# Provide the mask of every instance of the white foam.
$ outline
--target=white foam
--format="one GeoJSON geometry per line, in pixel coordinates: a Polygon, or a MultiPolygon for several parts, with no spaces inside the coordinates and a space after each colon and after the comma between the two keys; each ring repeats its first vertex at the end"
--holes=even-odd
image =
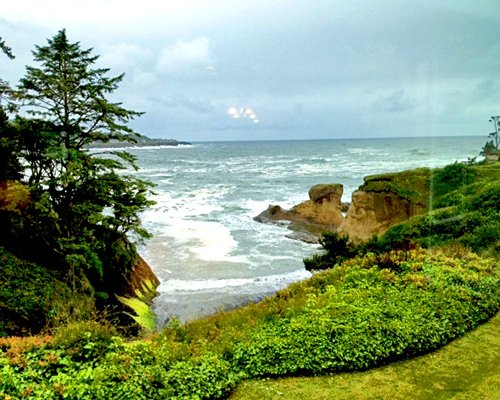
{"type": "Polygon", "coordinates": [[[266,276],[255,278],[243,278],[191,280],[171,279],[161,283],[157,290],[161,295],[168,294],[172,294],[178,292],[192,292],[210,290],[215,290],[227,288],[244,287],[246,291],[278,290],[290,283],[308,278],[312,275],[304,269],[285,274],[279,274],[266,276]]]}
{"type": "Polygon", "coordinates": [[[135,146],[131,144],[130,146],[118,147],[103,147],[89,148],[90,151],[104,153],[110,151],[120,151],[141,150],[145,150],[170,149],[174,150],[175,149],[180,149],[191,148],[195,145],[188,144],[168,145],[146,146],[135,146]]]}
{"type": "Polygon", "coordinates": [[[153,196],[153,200],[157,203],[142,214],[142,219],[146,224],[150,223],[167,225],[177,224],[176,221],[184,219],[198,217],[222,210],[222,206],[216,200],[224,195],[220,190],[208,189],[199,189],[201,190],[178,194],[174,197],[170,193],[163,191],[158,191],[157,195],[153,196]]]}

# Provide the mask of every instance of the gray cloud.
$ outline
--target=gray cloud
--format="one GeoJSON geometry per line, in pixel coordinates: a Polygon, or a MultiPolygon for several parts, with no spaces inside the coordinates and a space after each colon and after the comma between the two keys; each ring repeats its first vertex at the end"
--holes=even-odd
{"type": "Polygon", "coordinates": [[[417,101],[411,98],[406,95],[404,89],[399,89],[401,90],[396,90],[390,94],[382,97],[375,102],[375,108],[381,110],[389,112],[401,112],[411,110],[417,107],[418,103],[417,101]]]}
{"type": "Polygon", "coordinates": [[[382,0],[377,2],[328,0],[307,1],[303,0],[239,2],[227,0],[171,2],[144,0],[139,8],[135,2],[89,0],[79,13],[69,12],[55,0],[42,3],[28,0],[3,6],[0,33],[17,55],[16,61],[0,60],[2,77],[14,83],[22,76],[25,64],[31,64],[31,51],[35,44],[42,44],[60,28],[65,27],[71,40],[80,41],[83,47],[93,47],[100,56],[100,65],[111,67],[113,75],[125,72],[126,76],[116,96],[128,107],[147,112],[132,125],[146,135],[174,137],[186,140],[300,138],[421,135],[430,134],[482,134],[489,129],[487,117],[498,112],[498,72],[500,68],[500,3],[494,0],[478,0],[471,2],[417,0],[413,2],[382,0]],[[227,119],[227,109],[233,105],[258,110],[259,125],[227,119]]]}

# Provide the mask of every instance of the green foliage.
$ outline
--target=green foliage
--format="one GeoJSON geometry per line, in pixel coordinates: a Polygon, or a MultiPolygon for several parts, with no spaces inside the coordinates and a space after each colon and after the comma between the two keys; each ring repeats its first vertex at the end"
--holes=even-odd
{"type": "Polygon", "coordinates": [[[86,300],[88,296],[79,296],[72,293],[68,286],[52,271],[35,264],[18,258],[0,246],[0,336],[7,335],[18,335],[30,333],[37,333],[45,327],[77,319],[88,318],[93,311],[93,302],[86,300]]]}
{"type": "Polygon", "coordinates": [[[489,321],[468,334],[437,351],[427,355],[360,372],[310,377],[294,377],[271,379],[256,379],[242,383],[230,396],[231,400],[243,399],[248,400],[270,400],[284,397],[288,400],[321,399],[349,400],[356,399],[417,399],[421,400],[454,399],[481,400],[498,398],[500,393],[500,376],[498,376],[498,366],[500,362],[500,353],[491,350],[500,347],[500,315],[497,314],[489,321]]]}
{"type": "Polygon", "coordinates": [[[452,191],[456,191],[474,182],[476,174],[475,169],[470,166],[463,163],[456,162],[446,166],[442,169],[437,171],[434,178],[433,196],[439,197],[452,191]]]}
{"type": "MultiPolygon", "coordinates": [[[[11,89],[8,82],[4,81],[0,76],[0,110],[3,111],[2,102],[6,101],[6,108],[8,112],[13,112],[17,110],[17,106],[15,102],[14,102],[16,95],[15,91],[11,89]]],[[[6,44],[4,40],[0,37],[0,51],[5,55],[11,60],[15,58],[11,48],[6,44]]]]}
{"type": "Polygon", "coordinates": [[[59,274],[73,291],[76,297],[85,295],[92,300],[94,291],[100,292],[98,305],[120,305],[111,294],[120,290],[137,257],[135,243],[149,236],[140,222],[139,214],[153,203],[148,199],[151,184],[125,172],[128,168],[137,169],[134,156],[124,151],[92,154],[87,147],[95,141],[107,142],[111,140],[133,142],[137,134],[127,124],[141,113],[123,108],[120,103],[113,103],[107,99],[117,89],[124,76],[108,77],[109,69],[95,67],[98,56],[92,55],[92,49],[82,49],[79,43],[70,43],[65,31],[61,30],[43,46],[37,46],[33,53],[37,66],[28,66],[25,77],[21,79],[19,90],[26,113],[9,121],[0,108],[0,180],[19,179],[27,188],[29,200],[22,208],[0,210],[0,220],[3,230],[0,234],[0,245],[6,246],[11,252],[59,274]],[[87,289],[89,282],[95,291],[87,289]]]}
{"type": "Polygon", "coordinates": [[[79,149],[97,140],[106,142],[112,139],[129,140],[129,134],[134,132],[127,126],[128,121],[142,114],[125,109],[118,103],[112,103],[105,97],[115,91],[124,76],[106,77],[109,69],[93,67],[99,57],[91,54],[93,49],[81,49],[79,43],[70,43],[63,28],[53,38],[48,40],[46,46],[37,46],[33,53],[35,61],[39,63],[40,68],[27,66],[27,74],[20,82],[20,89],[24,91],[24,96],[31,106],[30,113],[52,123],[57,129],[59,136],[58,142],[68,149],[79,149]]]}
{"type": "Polygon", "coordinates": [[[0,181],[9,180],[16,180],[20,178],[22,169],[19,159],[19,151],[16,140],[17,138],[17,133],[14,127],[10,123],[4,110],[0,106],[0,181]]]}
{"type": "Polygon", "coordinates": [[[494,153],[497,149],[493,141],[494,140],[490,140],[485,143],[480,152],[480,155],[486,156],[487,155],[494,153]]]}
{"type": "Polygon", "coordinates": [[[153,399],[174,398],[196,399],[223,398],[240,380],[252,377],[325,374],[333,372],[362,370],[431,351],[462,335],[488,319],[500,309],[500,273],[495,259],[481,258],[463,248],[450,253],[415,250],[387,253],[384,260],[371,253],[345,261],[336,268],[316,274],[309,280],[296,283],[260,303],[192,322],[183,326],[175,323],[146,341],[127,342],[115,337],[109,328],[90,324],[74,324],[58,330],[54,338],[34,347],[28,342],[22,345],[12,340],[0,341],[0,396],[55,399],[63,397],[84,399],[101,398],[153,399]]]}
{"type": "Polygon", "coordinates": [[[465,262],[440,256],[423,257],[423,253],[413,252],[408,260],[395,258],[393,262],[398,266],[399,274],[384,268],[372,268],[373,262],[371,257],[353,260],[323,275],[319,291],[309,292],[303,311],[291,316],[264,323],[262,328],[253,332],[250,339],[235,351],[235,362],[251,376],[311,374],[368,368],[394,359],[410,357],[433,349],[464,333],[498,310],[500,293],[495,286],[498,281],[498,271],[494,272],[493,260],[483,261],[469,254],[465,262]],[[473,298],[483,304],[476,309],[472,306],[473,298]],[[485,278],[478,281],[478,271],[483,271],[485,278]],[[325,276],[330,276],[330,284],[325,286],[325,276]]]}
{"type": "Polygon", "coordinates": [[[123,304],[134,311],[134,315],[129,314],[138,325],[147,332],[153,332],[156,328],[156,317],[148,304],[139,298],[128,298],[120,296],[117,296],[117,299],[123,304]]]}
{"type": "Polygon", "coordinates": [[[484,145],[481,150],[480,155],[486,156],[491,155],[496,155],[500,154],[500,116],[492,116],[489,121],[493,124],[495,130],[487,135],[492,140],[487,141],[484,145]]]}
{"type": "Polygon", "coordinates": [[[13,334],[20,334],[25,330],[38,333],[46,323],[48,298],[53,294],[55,278],[50,272],[38,266],[18,259],[0,246],[0,335],[13,334]]]}
{"type": "Polygon", "coordinates": [[[76,361],[89,360],[93,360],[99,358],[106,352],[108,345],[112,342],[112,338],[118,335],[115,328],[106,323],[99,323],[95,321],[80,321],[70,323],[56,328],[54,336],[50,346],[55,349],[63,350],[76,361]]]}
{"type": "Polygon", "coordinates": [[[428,207],[429,195],[428,197],[432,172],[429,168],[420,168],[412,170],[395,173],[390,173],[365,177],[363,185],[360,186],[360,190],[378,192],[391,192],[396,194],[403,199],[409,200],[426,208],[428,207]]]}
{"type": "Polygon", "coordinates": [[[13,59],[15,58],[12,52],[12,49],[6,44],[4,40],[0,37],[0,49],[8,58],[13,59]]]}
{"type": "Polygon", "coordinates": [[[356,247],[349,244],[347,236],[342,236],[335,232],[325,232],[320,240],[321,245],[325,251],[323,254],[316,254],[309,258],[304,259],[304,262],[306,270],[318,270],[325,269],[340,263],[343,261],[352,257],[358,253],[356,247]]]}

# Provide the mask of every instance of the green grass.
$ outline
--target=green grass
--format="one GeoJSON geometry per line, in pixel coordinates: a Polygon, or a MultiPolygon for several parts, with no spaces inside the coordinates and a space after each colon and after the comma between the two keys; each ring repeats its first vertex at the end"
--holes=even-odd
{"type": "Polygon", "coordinates": [[[393,192],[402,198],[419,204],[427,208],[428,206],[430,184],[432,177],[432,170],[427,168],[419,168],[417,169],[394,173],[390,173],[367,176],[364,179],[364,184],[358,189],[369,192],[393,192]]]}
{"type": "Polygon", "coordinates": [[[229,398],[233,400],[298,399],[302,400],[309,399],[363,400],[374,399],[423,399],[434,400],[444,399],[463,400],[490,400],[500,399],[500,325],[500,314],[497,314],[487,323],[435,352],[406,361],[393,363],[389,365],[363,372],[345,373],[320,377],[301,377],[245,381],[239,385],[229,398]]]}

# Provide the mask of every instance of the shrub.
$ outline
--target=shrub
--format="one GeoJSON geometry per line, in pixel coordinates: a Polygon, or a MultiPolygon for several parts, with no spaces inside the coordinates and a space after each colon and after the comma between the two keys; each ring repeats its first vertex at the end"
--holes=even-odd
{"type": "Polygon", "coordinates": [[[493,260],[483,260],[472,254],[461,260],[453,259],[441,254],[424,257],[426,253],[413,251],[411,258],[405,261],[403,257],[396,257],[391,261],[399,266],[397,275],[381,268],[361,267],[355,264],[363,259],[353,260],[322,274],[332,274],[335,270],[338,280],[332,281],[323,293],[310,294],[305,310],[290,318],[284,318],[266,323],[235,351],[235,363],[250,376],[273,376],[295,374],[313,374],[363,369],[393,360],[414,356],[434,349],[463,334],[488,318],[499,309],[500,303],[499,277],[493,260]]]}
{"type": "Polygon", "coordinates": [[[76,361],[88,360],[92,360],[103,356],[108,346],[112,342],[112,338],[117,335],[116,328],[108,324],[91,321],[83,321],[81,322],[74,322],[56,329],[51,346],[55,349],[62,349],[76,361]]]}
{"type": "Polygon", "coordinates": [[[475,179],[476,173],[473,167],[463,163],[456,162],[446,166],[442,169],[437,171],[434,177],[435,178],[433,190],[436,197],[438,197],[461,188],[472,183],[475,179]]]}
{"type": "Polygon", "coordinates": [[[347,259],[352,257],[358,253],[358,249],[353,245],[348,242],[348,236],[342,236],[336,232],[325,232],[320,240],[320,243],[325,251],[323,254],[316,254],[309,258],[304,259],[304,262],[306,270],[320,270],[329,268],[347,259]]]}
{"type": "MultiPolygon", "coordinates": [[[[17,335],[29,333],[39,333],[46,325],[51,325],[53,320],[59,320],[63,314],[68,318],[72,313],[70,309],[76,303],[68,286],[58,278],[55,272],[46,269],[36,264],[18,258],[4,248],[0,246],[0,336],[7,335],[17,335]]],[[[78,299],[81,313],[87,312],[92,305],[78,299]]]]}

